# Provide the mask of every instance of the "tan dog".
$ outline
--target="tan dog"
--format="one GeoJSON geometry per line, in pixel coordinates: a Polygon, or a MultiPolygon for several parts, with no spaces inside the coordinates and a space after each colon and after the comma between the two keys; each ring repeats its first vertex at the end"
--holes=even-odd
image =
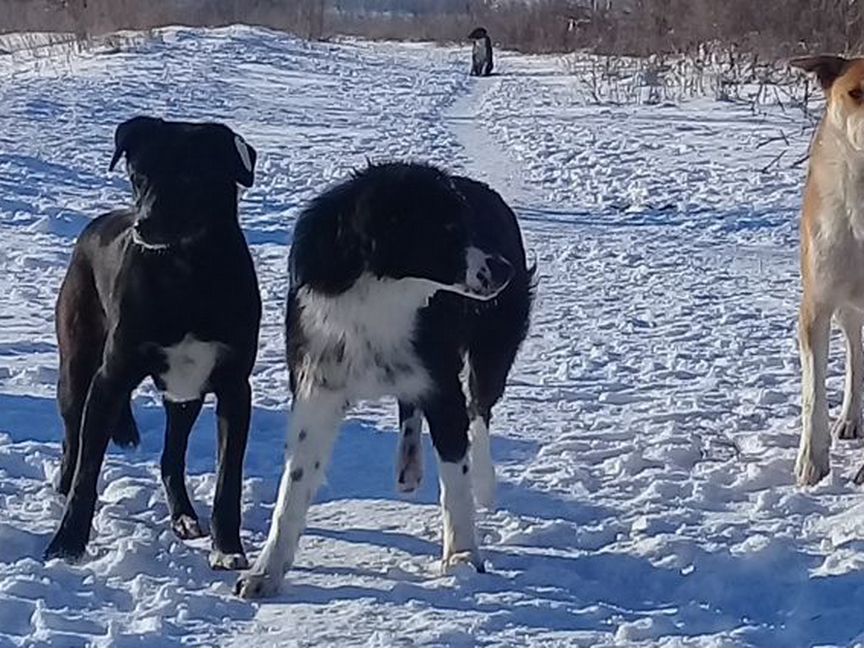
{"type": "Polygon", "coordinates": [[[862,324],[864,320],[864,60],[823,55],[794,59],[791,65],[816,75],[826,95],[826,111],[811,145],[809,170],[804,199],[801,227],[801,267],[803,294],[799,316],[799,341],[802,370],[802,432],[795,471],[799,485],[813,485],[829,473],[831,436],[848,439],[862,436],[861,399],[864,382],[864,355],[862,351],[862,324]],[[832,315],[845,335],[847,350],[844,396],[841,415],[830,432],[825,384],[832,315]]]}

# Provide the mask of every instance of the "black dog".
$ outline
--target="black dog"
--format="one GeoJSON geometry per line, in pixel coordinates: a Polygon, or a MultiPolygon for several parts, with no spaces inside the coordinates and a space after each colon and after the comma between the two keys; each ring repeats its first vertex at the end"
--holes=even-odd
{"type": "Polygon", "coordinates": [[[219,469],[213,508],[211,565],[215,568],[244,568],[247,564],[239,536],[243,461],[251,409],[249,378],[256,356],[261,306],[254,266],[238,221],[238,185],[252,186],[256,152],[225,125],[173,122],[138,116],[117,127],[111,170],[125,153],[134,196],[134,208],[105,213],[87,226],[78,240],[57,302],[56,321],[60,360],[58,400],[66,431],[59,489],[68,499],[62,522],[46,552],[46,557],[79,558],[85,551],[97,497],[97,480],[110,436],[121,443],[134,443],[138,436],[129,403],[132,390],[149,375],[163,392],[168,421],[161,466],[174,532],[183,539],[204,535],[185,488],[185,457],[189,433],[202,406],[204,393],[214,392],[218,400],[219,469]]]}
{"type": "MultiPolygon", "coordinates": [[[[288,358],[293,399],[291,426],[293,453],[283,475],[268,541],[252,570],[238,581],[237,592],[247,598],[275,593],[292,563],[309,504],[321,482],[345,409],[356,400],[397,395],[404,422],[425,415],[438,456],[444,518],[443,567],[469,562],[482,572],[483,562],[476,545],[471,471],[480,464],[482,481],[492,477],[487,427],[493,406],[502,395],[510,366],[527,331],[531,298],[532,271],[527,268],[517,219],[498,194],[479,182],[449,176],[433,167],[405,164],[373,166],[317,198],[297,219],[290,259],[290,287],[287,310],[288,358]],[[459,376],[466,363],[469,370],[469,406],[459,376]],[[469,462],[469,426],[473,448],[469,462]]],[[[405,456],[419,457],[413,434],[403,442],[405,456]]]]}
{"type": "Polygon", "coordinates": [[[488,34],[485,28],[478,27],[469,34],[469,39],[473,40],[471,76],[490,76],[493,70],[493,55],[491,39],[488,34]]]}

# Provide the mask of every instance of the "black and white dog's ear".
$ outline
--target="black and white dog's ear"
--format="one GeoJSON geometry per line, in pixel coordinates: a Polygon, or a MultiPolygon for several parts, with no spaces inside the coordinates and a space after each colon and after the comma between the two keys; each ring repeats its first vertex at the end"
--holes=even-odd
{"type": "Polygon", "coordinates": [[[254,181],[254,170],[257,158],[257,153],[254,148],[245,141],[240,135],[233,134],[233,149],[231,156],[233,160],[234,175],[236,182],[245,187],[251,187],[254,181]]]}
{"type": "Polygon", "coordinates": [[[148,134],[152,134],[154,130],[162,126],[164,122],[162,119],[144,116],[137,116],[126,121],[119,125],[115,132],[115,150],[109,167],[109,171],[113,171],[117,163],[124,154],[129,155],[139,143],[146,140],[148,134]]]}

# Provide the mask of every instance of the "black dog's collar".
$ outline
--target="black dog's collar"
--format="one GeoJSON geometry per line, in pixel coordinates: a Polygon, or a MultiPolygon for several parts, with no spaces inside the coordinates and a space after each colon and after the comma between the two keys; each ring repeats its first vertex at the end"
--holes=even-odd
{"type": "Polygon", "coordinates": [[[150,243],[141,238],[139,234],[133,227],[131,230],[131,239],[133,244],[137,247],[148,252],[161,253],[166,253],[174,251],[179,248],[185,247],[203,238],[204,234],[200,233],[184,237],[175,242],[169,243],[150,243]]]}

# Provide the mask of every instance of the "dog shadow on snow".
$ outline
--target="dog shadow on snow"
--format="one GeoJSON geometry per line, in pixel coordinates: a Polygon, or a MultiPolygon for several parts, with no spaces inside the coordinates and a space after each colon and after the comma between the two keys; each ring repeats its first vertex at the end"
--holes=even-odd
{"type": "MultiPolygon", "coordinates": [[[[456,577],[455,584],[408,576],[375,574],[378,578],[392,578],[392,586],[380,588],[351,585],[326,587],[287,581],[284,594],[272,602],[286,605],[362,600],[391,604],[409,601],[428,608],[484,613],[484,621],[472,630],[479,641],[483,634],[518,626],[554,631],[615,632],[620,625],[634,622],[638,637],[716,635],[750,645],[808,645],[814,643],[848,644],[864,632],[864,621],[849,617],[846,603],[864,597],[864,572],[814,577],[810,573],[824,558],[805,553],[788,541],[778,539],[769,551],[748,555],[732,554],[726,547],[710,553],[694,542],[687,549],[692,569],[656,565],[640,556],[605,549],[564,556],[526,545],[496,545],[494,541],[483,547],[490,573],[456,577]]],[[[436,506],[438,494],[434,453],[425,434],[425,479],[419,491],[409,498],[400,497],[395,490],[396,410],[394,402],[392,422],[383,430],[366,421],[349,418],[344,424],[325,483],[315,503],[362,499],[407,501],[436,506]]],[[[288,416],[285,412],[255,408],[244,475],[258,481],[262,501],[273,501],[281,474],[288,416]]],[[[514,483],[499,483],[499,509],[521,517],[593,525],[614,520],[615,512],[585,501],[576,503],[514,483]]],[[[0,431],[14,442],[51,442],[59,444],[62,429],[53,398],[0,395],[0,431]]],[[[325,528],[313,524],[306,532],[309,536],[403,551],[436,562],[440,552],[439,541],[390,530],[376,530],[374,519],[364,528],[325,528]]],[[[135,407],[143,443],[135,450],[110,449],[109,457],[131,464],[152,466],[161,453],[164,419],[161,407],[135,407]]],[[[212,406],[205,407],[190,440],[188,474],[213,473],[215,462],[215,420],[212,406]]],[[[539,444],[493,436],[493,454],[497,464],[524,464],[537,452],[539,444]]],[[[244,528],[255,528],[259,538],[269,525],[270,507],[257,506],[245,513],[244,528]]],[[[298,571],[320,572],[354,579],[360,572],[345,555],[345,567],[298,567],[298,571]]],[[[211,502],[196,502],[199,512],[207,514],[211,502]]]]}

